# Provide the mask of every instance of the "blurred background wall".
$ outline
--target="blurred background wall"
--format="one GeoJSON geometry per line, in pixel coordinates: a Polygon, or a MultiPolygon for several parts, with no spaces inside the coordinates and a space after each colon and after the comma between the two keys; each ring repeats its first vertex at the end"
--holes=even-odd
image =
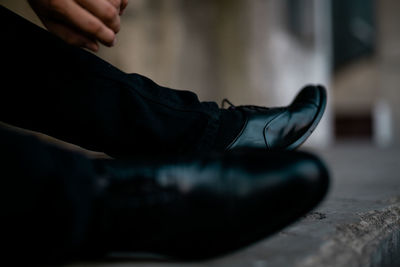
{"type": "MultiPolygon", "coordinates": [[[[400,145],[400,15],[400,1],[393,0],[203,0],[131,0],[122,20],[122,27],[116,47],[111,49],[102,47],[98,55],[125,71],[140,73],[165,86],[179,89],[195,91],[202,100],[219,102],[226,97],[236,104],[254,104],[272,106],[288,104],[299,89],[305,84],[320,83],[328,87],[330,103],[326,115],[307,145],[320,147],[347,140],[373,143],[380,146],[400,145]]],[[[36,23],[40,23],[24,1],[0,0],[2,4],[36,23]]]]}

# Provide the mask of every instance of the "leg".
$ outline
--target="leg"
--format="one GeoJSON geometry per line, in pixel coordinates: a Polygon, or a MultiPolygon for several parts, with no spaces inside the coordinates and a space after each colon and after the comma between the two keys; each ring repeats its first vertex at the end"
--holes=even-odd
{"type": "Polygon", "coordinates": [[[35,137],[18,133],[12,130],[0,127],[0,168],[1,172],[0,205],[2,211],[0,216],[1,224],[2,259],[6,262],[10,261],[17,265],[21,261],[26,261],[29,265],[37,262],[58,261],[75,257],[83,250],[88,237],[88,230],[92,215],[93,203],[96,198],[97,193],[95,181],[96,173],[91,160],[77,153],[64,150],[40,141],[35,137]]]}
{"type": "MultiPolygon", "coordinates": [[[[0,23],[4,28],[1,35],[3,83],[13,85],[6,90],[2,88],[0,92],[0,120],[21,127],[43,132],[58,138],[93,150],[102,151],[115,156],[121,156],[133,153],[154,152],[166,152],[209,151],[214,145],[220,124],[224,119],[215,103],[201,103],[193,93],[168,89],[160,86],[140,75],[128,75],[86,51],[68,45],[45,31],[1,7],[0,23]]],[[[240,115],[236,118],[230,114],[225,116],[233,118],[233,132],[238,132],[241,125],[240,115]]]]}
{"type": "Polygon", "coordinates": [[[326,104],[326,94],[323,86],[308,86],[301,91],[291,105],[281,108],[268,109],[251,106],[238,107],[225,110],[220,110],[214,102],[199,102],[196,95],[190,92],[173,90],[159,86],[150,80],[140,75],[127,75],[86,51],[69,46],[48,33],[1,7],[1,22],[5,27],[1,42],[3,46],[3,62],[4,83],[12,84],[13,88],[0,91],[0,120],[19,126],[39,131],[93,150],[102,151],[114,156],[128,156],[134,153],[164,153],[205,152],[245,147],[260,147],[270,149],[295,149],[305,141],[317,126],[323,114],[326,104]],[[25,68],[21,75],[21,65],[25,68]]]}
{"type": "Polygon", "coordinates": [[[0,127],[0,168],[4,174],[0,191],[2,212],[0,216],[2,225],[0,229],[6,260],[23,261],[38,263],[62,261],[91,256],[101,256],[109,252],[148,252],[179,259],[193,260],[214,257],[239,249],[274,233],[296,220],[318,204],[326,193],[329,181],[327,169],[315,156],[306,153],[292,152],[268,152],[258,149],[239,150],[204,156],[138,158],[130,161],[110,160],[91,160],[77,153],[66,151],[40,141],[33,137],[19,134],[0,127]]]}

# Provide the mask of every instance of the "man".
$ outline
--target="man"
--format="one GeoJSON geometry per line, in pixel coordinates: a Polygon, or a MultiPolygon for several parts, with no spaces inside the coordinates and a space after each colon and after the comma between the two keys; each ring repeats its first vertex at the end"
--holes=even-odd
{"type": "Polygon", "coordinates": [[[298,152],[289,152],[303,143],[316,127],[323,114],[326,104],[326,94],[323,86],[306,86],[289,106],[280,108],[267,108],[252,106],[243,106],[220,109],[214,102],[200,102],[194,93],[165,88],[138,74],[126,74],[77,46],[97,51],[99,42],[109,46],[114,45],[120,26],[120,17],[128,1],[114,0],[30,0],[30,4],[48,29],[64,41],[54,36],[1,7],[2,39],[2,88],[0,92],[0,121],[20,127],[41,132],[92,150],[105,152],[114,158],[109,160],[94,160],[78,153],[69,151],[6,128],[0,128],[0,166],[4,174],[2,190],[2,241],[7,245],[6,256],[15,259],[41,263],[103,256],[111,252],[149,252],[179,259],[199,259],[216,256],[240,248],[273,233],[292,222],[314,207],[326,193],[329,176],[324,165],[314,155],[298,152]],[[25,257],[14,257],[22,253],[25,257]]]}

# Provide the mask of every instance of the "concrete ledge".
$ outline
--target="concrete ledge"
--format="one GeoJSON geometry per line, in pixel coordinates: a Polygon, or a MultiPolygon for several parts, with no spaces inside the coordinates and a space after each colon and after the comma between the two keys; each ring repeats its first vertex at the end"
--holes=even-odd
{"type": "Polygon", "coordinates": [[[240,251],[215,260],[188,264],[154,261],[146,261],[135,259],[116,262],[84,264],[76,264],[71,266],[108,266],[112,267],[133,266],[231,266],[252,266],[256,267],[287,266],[309,267],[314,266],[400,266],[400,149],[380,150],[366,145],[349,143],[341,145],[331,149],[317,152],[328,164],[332,172],[332,186],[327,198],[318,209],[312,212],[294,224],[273,236],[240,251]]]}
{"type": "Polygon", "coordinates": [[[320,266],[400,266],[400,226],[400,202],[382,210],[376,210],[365,213],[358,214],[360,221],[356,223],[345,224],[336,226],[336,230],[333,236],[322,244],[320,250],[304,259],[299,265],[303,267],[320,266]]]}

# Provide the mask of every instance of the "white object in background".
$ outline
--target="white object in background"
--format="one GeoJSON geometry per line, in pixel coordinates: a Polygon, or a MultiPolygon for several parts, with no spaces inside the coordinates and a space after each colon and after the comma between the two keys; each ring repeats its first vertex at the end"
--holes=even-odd
{"type": "Polygon", "coordinates": [[[381,147],[387,147],[391,145],[393,141],[392,113],[391,112],[390,105],[383,99],[379,99],[375,104],[373,108],[373,136],[375,144],[381,147]]]}

